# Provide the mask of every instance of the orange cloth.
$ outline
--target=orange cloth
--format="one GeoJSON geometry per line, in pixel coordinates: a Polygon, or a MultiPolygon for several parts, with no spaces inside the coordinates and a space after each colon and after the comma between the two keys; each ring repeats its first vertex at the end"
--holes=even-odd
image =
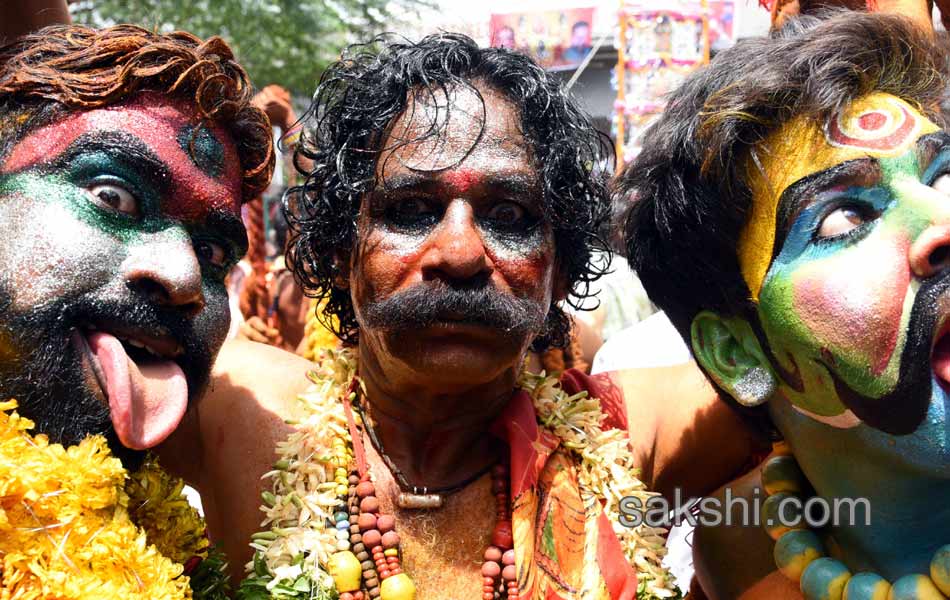
{"type": "MultiPolygon", "coordinates": [[[[538,424],[531,398],[524,391],[517,391],[492,430],[510,446],[511,492],[513,503],[512,525],[520,598],[535,600],[632,600],[636,598],[637,573],[627,560],[598,499],[581,495],[572,453],[559,445],[559,438],[538,424]]],[[[591,396],[601,400],[602,408],[607,417],[602,427],[627,430],[626,414],[621,392],[605,378],[591,377],[575,370],[567,370],[561,378],[562,387],[570,395],[586,389],[591,396]]]]}

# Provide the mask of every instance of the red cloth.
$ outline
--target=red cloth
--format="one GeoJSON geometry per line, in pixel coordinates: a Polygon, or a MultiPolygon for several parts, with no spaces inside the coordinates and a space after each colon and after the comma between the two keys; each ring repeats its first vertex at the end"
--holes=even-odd
{"type": "MultiPolygon", "coordinates": [[[[637,573],[627,560],[600,503],[591,498],[583,498],[578,484],[573,454],[559,446],[559,438],[538,424],[532,400],[525,391],[517,391],[492,430],[509,443],[511,458],[511,491],[513,502],[512,526],[515,543],[516,565],[521,599],[560,600],[570,598],[589,600],[631,600],[636,598],[637,573]]],[[[602,427],[627,430],[626,412],[621,392],[607,377],[591,377],[576,370],[568,370],[562,375],[561,386],[570,395],[586,390],[591,397],[599,398],[606,417],[602,427]]]]}

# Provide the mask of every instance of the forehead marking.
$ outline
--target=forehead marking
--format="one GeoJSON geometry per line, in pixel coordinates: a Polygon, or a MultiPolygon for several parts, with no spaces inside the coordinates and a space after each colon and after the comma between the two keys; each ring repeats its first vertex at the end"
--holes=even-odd
{"type": "Polygon", "coordinates": [[[850,114],[846,115],[840,113],[829,120],[825,128],[825,137],[831,146],[839,148],[852,148],[876,154],[904,151],[917,137],[921,127],[920,119],[909,111],[907,105],[894,97],[883,97],[882,102],[870,106],[856,107],[850,114]]]}

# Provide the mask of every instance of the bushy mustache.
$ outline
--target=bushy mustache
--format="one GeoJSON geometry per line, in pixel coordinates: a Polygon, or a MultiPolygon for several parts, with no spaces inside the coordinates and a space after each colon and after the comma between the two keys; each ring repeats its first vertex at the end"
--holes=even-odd
{"type": "Polygon", "coordinates": [[[359,311],[363,325],[386,330],[403,330],[423,328],[447,322],[479,325],[494,329],[508,336],[532,335],[539,333],[543,327],[548,309],[535,300],[516,297],[502,292],[488,283],[466,284],[455,284],[444,282],[434,282],[416,285],[376,302],[369,303],[359,311]]]}

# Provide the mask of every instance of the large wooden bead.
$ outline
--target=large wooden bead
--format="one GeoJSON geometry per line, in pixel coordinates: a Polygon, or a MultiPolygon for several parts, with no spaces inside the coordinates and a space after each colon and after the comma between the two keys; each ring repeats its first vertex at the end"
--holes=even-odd
{"type": "Polygon", "coordinates": [[[852,576],[845,588],[843,600],[888,600],[891,585],[882,577],[874,573],[868,572],[862,572],[852,576]]]}
{"type": "Polygon", "coordinates": [[[513,545],[513,541],[512,526],[510,521],[499,521],[496,525],[493,532],[491,540],[493,545],[497,546],[504,549],[510,549],[513,545]]]}
{"type": "Polygon", "coordinates": [[[822,543],[816,534],[809,530],[794,530],[784,533],[774,545],[773,554],[776,566],[783,575],[793,582],[798,582],[807,566],[813,561],[827,554],[822,543]]]}
{"type": "Polygon", "coordinates": [[[850,572],[844,564],[837,560],[825,556],[812,561],[804,571],[800,581],[800,588],[806,600],[842,600],[844,590],[851,576],[850,572]]]}
{"type": "Polygon", "coordinates": [[[933,583],[930,578],[924,575],[916,574],[910,574],[900,578],[892,584],[888,600],[946,600],[946,598],[933,583]]]}
{"type": "Polygon", "coordinates": [[[333,579],[338,592],[351,592],[358,591],[360,588],[362,570],[359,562],[353,553],[348,551],[337,552],[330,556],[327,565],[327,570],[333,579]]]}
{"type": "Polygon", "coordinates": [[[381,600],[414,600],[415,596],[415,587],[411,579],[404,573],[391,576],[383,581],[380,587],[380,596],[381,600]]]}
{"type": "Polygon", "coordinates": [[[763,528],[772,539],[777,541],[785,532],[795,529],[803,529],[807,528],[800,512],[802,504],[793,502],[794,495],[783,492],[780,492],[770,496],[763,502],[762,507],[763,528]]]}
{"type": "Polygon", "coordinates": [[[950,596],[950,545],[945,545],[937,550],[932,559],[929,570],[931,579],[938,589],[945,595],[950,596]]]}
{"type": "Polygon", "coordinates": [[[802,495],[807,486],[806,479],[800,469],[794,456],[786,455],[779,455],[768,460],[762,470],[761,477],[763,486],[767,494],[771,495],[781,492],[802,495]]]}

